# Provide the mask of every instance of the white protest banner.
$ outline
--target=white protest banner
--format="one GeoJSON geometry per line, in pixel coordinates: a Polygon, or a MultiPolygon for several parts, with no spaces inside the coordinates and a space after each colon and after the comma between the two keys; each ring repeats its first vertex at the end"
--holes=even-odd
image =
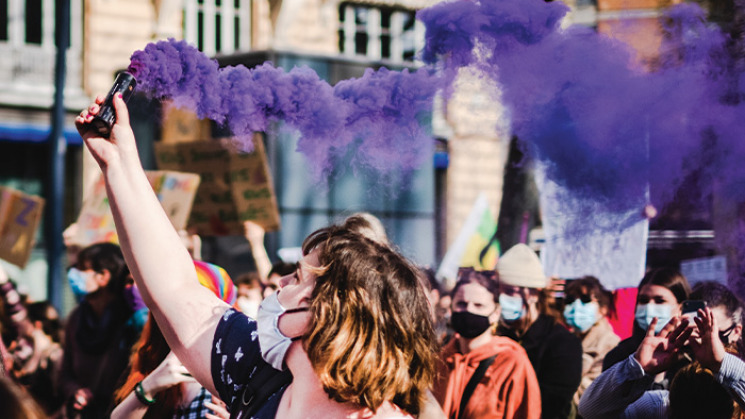
{"type": "Polygon", "coordinates": [[[608,290],[638,286],[645,270],[648,232],[648,220],[642,216],[642,208],[619,215],[609,215],[598,212],[592,214],[593,220],[584,219],[586,229],[579,235],[570,226],[577,222],[577,214],[567,213],[574,199],[568,192],[555,183],[545,177],[541,171],[536,170],[536,180],[540,193],[540,202],[545,242],[540,253],[544,271],[547,276],[569,279],[590,275],[597,277],[608,290]],[[593,222],[602,219],[602,223],[597,222],[598,227],[591,227],[593,222]]]}
{"type": "Polygon", "coordinates": [[[686,278],[690,285],[704,281],[715,281],[728,286],[727,260],[725,256],[719,255],[717,256],[685,260],[681,261],[680,267],[681,272],[686,278]]]}

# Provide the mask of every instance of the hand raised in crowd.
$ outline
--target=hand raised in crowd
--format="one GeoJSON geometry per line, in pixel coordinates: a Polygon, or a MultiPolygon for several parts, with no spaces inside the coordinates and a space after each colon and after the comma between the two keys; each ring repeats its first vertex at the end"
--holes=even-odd
{"type": "Polygon", "coordinates": [[[120,94],[114,96],[113,103],[116,113],[116,121],[112,128],[109,139],[102,137],[92,125],[93,117],[98,114],[105,99],[105,96],[98,96],[93,104],[79,114],[75,120],[76,127],[88,148],[100,166],[104,168],[117,159],[121,159],[125,155],[132,155],[137,156],[134,134],[129,123],[129,114],[125,103],[120,94]]]}
{"type": "Polygon", "coordinates": [[[81,388],[76,391],[73,397],[72,404],[72,408],[77,411],[83,410],[87,406],[89,401],[92,399],[93,395],[91,390],[87,388],[81,388]]]}
{"type": "Polygon", "coordinates": [[[659,334],[655,336],[655,328],[659,320],[654,317],[647,330],[646,335],[636,352],[634,356],[647,374],[656,374],[664,371],[677,360],[678,353],[686,343],[692,332],[692,328],[688,327],[688,319],[678,316],[672,318],[659,334]]]}
{"type": "Polygon", "coordinates": [[[709,369],[715,373],[718,372],[726,353],[724,346],[718,334],[719,332],[717,321],[710,309],[708,307],[698,310],[698,316],[693,317],[697,328],[693,333],[690,340],[690,346],[697,361],[704,367],[709,369]]]}
{"type": "Polygon", "coordinates": [[[205,405],[207,408],[212,410],[212,413],[205,413],[205,417],[208,419],[230,419],[230,414],[225,403],[216,396],[212,396],[212,402],[206,402],[205,405]]]}
{"type": "Polygon", "coordinates": [[[185,382],[197,382],[181,363],[173,352],[170,352],[157,368],[142,380],[142,386],[146,396],[152,398],[159,392],[167,389],[177,384],[185,382]]]}

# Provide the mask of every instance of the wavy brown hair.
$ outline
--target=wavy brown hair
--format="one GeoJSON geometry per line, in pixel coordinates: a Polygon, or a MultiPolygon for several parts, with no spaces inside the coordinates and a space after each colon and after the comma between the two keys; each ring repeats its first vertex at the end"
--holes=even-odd
{"type": "MultiPolygon", "coordinates": [[[[152,314],[150,312],[139,339],[134,346],[130,361],[129,371],[125,383],[115,392],[115,405],[121,403],[134,389],[135,385],[157,368],[170,352],[170,348],[167,343],[152,314]]],[[[149,407],[143,418],[153,418],[172,417],[181,402],[183,393],[183,384],[179,384],[155,394],[156,403],[149,407]]]]}
{"type": "Polygon", "coordinates": [[[303,252],[307,254],[317,248],[320,263],[310,305],[312,322],[304,338],[304,347],[326,393],[335,401],[353,403],[370,409],[374,412],[386,401],[392,402],[411,414],[418,414],[434,377],[434,364],[437,348],[426,296],[418,280],[416,268],[393,249],[341,227],[333,226],[313,232],[303,243],[303,252]]]}

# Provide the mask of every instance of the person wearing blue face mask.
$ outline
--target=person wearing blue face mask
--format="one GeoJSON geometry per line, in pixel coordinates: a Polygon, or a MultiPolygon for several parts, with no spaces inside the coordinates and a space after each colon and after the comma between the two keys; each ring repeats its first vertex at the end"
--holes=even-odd
{"type": "Polygon", "coordinates": [[[499,302],[502,312],[497,333],[511,338],[523,346],[535,371],[541,392],[542,408],[542,418],[568,418],[571,413],[572,399],[581,381],[582,367],[582,348],[580,339],[567,330],[562,324],[561,314],[551,308],[549,295],[546,289],[548,280],[543,271],[540,259],[529,247],[523,244],[518,244],[503,254],[498,261],[497,268],[500,283],[499,290],[499,302]]]}
{"type": "MultiPolygon", "coordinates": [[[[632,336],[622,341],[607,354],[603,362],[603,372],[617,363],[625,360],[636,351],[646,334],[646,330],[654,318],[658,318],[654,332],[659,333],[664,326],[673,318],[681,313],[681,303],[688,299],[691,291],[688,281],[679,271],[671,268],[656,268],[647,272],[638,287],[637,303],[634,322],[634,331],[632,336]]],[[[682,360],[678,361],[666,372],[658,376],[650,389],[667,389],[675,373],[684,365],[686,361],[682,360]]]]}
{"type": "Polygon", "coordinates": [[[76,264],[68,271],[68,280],[73,292],[80,302],[67,319],[63,360],[60,375],[60,391],[65,403],[64,408],[68,417],[93,418],[105,417],[109,407],[120,376],[127,366],[131,347],[138,336],[125,326],[132,313],[124,298],[124,284],[128,271],[119,245],[103,243],[87,247],[79,253],[76,264]]]}
{"type": "Polygon", "coordinates": [[[582,379],[573,401],[576,408],[583,392],[602,371],[602,365],[605,355],[617,345],[620,341],[606,317],[612,308],[612,300],[610,292],[605,289],[597,278],[591,276],[588,276],[566,282],[564,302],[564,318],[566,323],[576,335],[582,339],[583,356],[582,367],[582,379]]]}

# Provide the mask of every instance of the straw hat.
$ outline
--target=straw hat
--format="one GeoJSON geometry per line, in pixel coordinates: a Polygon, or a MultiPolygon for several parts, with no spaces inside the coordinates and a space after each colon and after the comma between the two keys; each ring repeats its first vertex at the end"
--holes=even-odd
{"type": "Polygon", "coordinates": [[[526,245],[521,243],[512,247],[499,258],[496,269],[499,275],[499,281],[507,285],[529,288],[546,288],[548,281],[544,273],[541,262],[536,253],[526,245]]]}

